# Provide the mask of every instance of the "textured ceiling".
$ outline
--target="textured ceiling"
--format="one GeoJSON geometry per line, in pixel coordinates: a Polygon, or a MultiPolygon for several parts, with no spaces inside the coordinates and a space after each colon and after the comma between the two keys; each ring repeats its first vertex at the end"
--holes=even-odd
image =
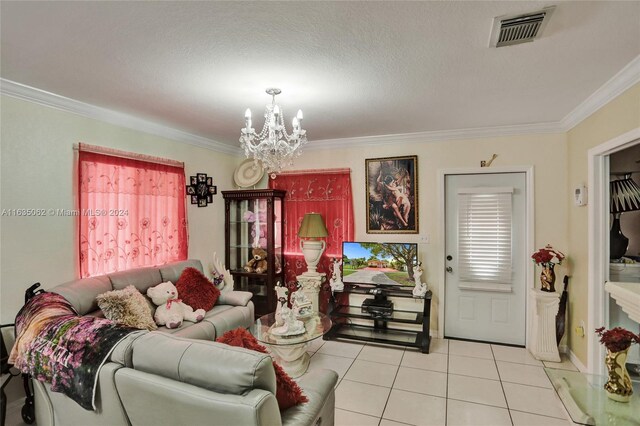
{"type": "Polygon", "coordinates": [[[262,126],[261,114],[269,98],[263,90],[272,85],[283,89],[279,102],[289,120],[298,108],[303,108],[309,140],[553,122],[561,120],[640,53],[640,2],[378,2],[0,2],[1,28],[0,77],[88,103],[126,113],[232,145],[237,145],[245,108],[252,107],[255,127],[262,126]],[[540,41],[497,49],[488,48],[489,34],[494,16],[535,10],[551,4],[558,5],[540,41]]]}

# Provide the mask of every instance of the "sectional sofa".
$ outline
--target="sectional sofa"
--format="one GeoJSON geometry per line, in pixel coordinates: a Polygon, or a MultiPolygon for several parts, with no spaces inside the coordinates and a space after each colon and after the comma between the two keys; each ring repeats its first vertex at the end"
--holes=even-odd
{"type": "MultiPolygon", "coordinates": [[[[162,327],[153,332],[141,331],[131,334],[116,346],[100,372],[96,389],[96,411],[88,411],[61,393],[52,392],[48,384],[33,381],[37,422],[39,426],[58,425],[243,425],[332,425],[334,418],[334,389],[337,382],[337,374],[330,370],[319,370],[309,373],[298,381],[309,401],[280,413],[276,399],[276,379],[271,357],[265,354],[217,343],[213,340],[225,332],[240,327],[249,327],[253,322],[254,310],[250,292],[223,291],[214,308],[207,312],[203,321],[195,324],[185,321],[179,329],[169,329],[162,327]]],[[[176,282],[185,267],[194,267],[203,272],[201,261],[189,260],[159,267],[143,268],[96,277],[77,280],[60,285],[50,290],[65,297],[81,315],[102,315],[95,298],[104,292],[133,285],[144,294],[149,287],[168,280],[176,282]]]]}

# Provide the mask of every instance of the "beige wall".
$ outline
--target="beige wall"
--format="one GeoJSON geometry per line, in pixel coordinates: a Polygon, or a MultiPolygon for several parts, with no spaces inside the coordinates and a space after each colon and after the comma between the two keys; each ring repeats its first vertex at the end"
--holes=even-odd
{"type": "MultiPolygon", "coordinates": [[[[588,174],[587,153],[589,149],[640,126],[640,83],[629,89],[573,128],[567,133],[568,149],[568,181],[569,189],[581,184],[587,184],[588,174]]],[[[578,336],[575,329],[583,321],[586,326],[588,315],[588,215],[586,207],[576,207],[571,199],[567,198],[568,210],[567,222],[569,241],[567,252],[570,257],[572,269],[569,295],[569,346],[583,364],[587,366],[587,338],[578,336]]],[[[586,334],[594,330],[585,330],[586,334]]]]}
{"type": "MultiPolygon", "coordinates": [[[[200,172],[210,174],[219,190],[232,188],[233,171],[240,158],[108,124],[69,113],[8,97],[1,96],[1,186],[0,209],[37,208],[74,209],[74,157],[73,144],[82,141],[87,143],[178,160],[185,162],[185,172],[187,176],[200,172]]],[[[45,289],[77,277],[75,223],[74,217],[16,217],[2,216],[0,242],[1,251],[0,276],[0,314],[2,323],[12,322],[23,302],[24,290],[33,283],[40,281],[45,289]]],[[[204,209],[188,204],[189,235],[189,257],[200,259],[207,265],[214,250],[224,257],[224,211],[222,195],[215,195],[213,204],[204,209]]]]}
{"type": "MultiPolygon", "coordinates": [[[[542,247],[549,242],[561,250],[566,249],[568,236],[566,231],[567,199],[566,165],[567,161],[566,142],[564,133],[543,135],[513,136],[496,138],[422,143],[351,148],[347,147],[308,151],[295,161],[294,169],[345,167],[351,168],[355,220],[356,224],[355,237],[359,241],[418,242],[420,257],[426,270],[425,275],[428,283],[434,291],[432,310],[432,329],[438,328],[437,319],[440,299],[437,293],[438,264],[445,251],[439,230],[440,210],[437,178],[439,169],[479,167],[481,160],[488,160],[494,153],[499,155],[491,167],[534,165],[535,183],[535,247],[542,247]],[[419,235],[395,234],[366,234],[365,159],[389,156],[410,155],[418,155],[419,193],[419,235]],[[424,243],[423,237],[427,237],[430,243],[424,243]]],[[[564,271],[560,266],[556,273],[561,277],[564,271]]]]}

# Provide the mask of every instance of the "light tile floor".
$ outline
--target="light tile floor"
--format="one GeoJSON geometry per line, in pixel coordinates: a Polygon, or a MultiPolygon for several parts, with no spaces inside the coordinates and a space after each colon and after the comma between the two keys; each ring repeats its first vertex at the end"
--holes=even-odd
{"type": "Polygon", "coordinates": [[[423,354],[412,348],[359,343],[347,341],[315,341],[310,350],[312,354],[310,369],[327,368],[336,370],[340,376],[336,391],[336,426],[469,425],[511,425],[522,426],[573,425],[543,370],[545,366],[550,367],[577,370],[565,356],[561,363],[543,363],[534,359],[525,349],[478,343],[433,339],[430,354],[423,354]]]}

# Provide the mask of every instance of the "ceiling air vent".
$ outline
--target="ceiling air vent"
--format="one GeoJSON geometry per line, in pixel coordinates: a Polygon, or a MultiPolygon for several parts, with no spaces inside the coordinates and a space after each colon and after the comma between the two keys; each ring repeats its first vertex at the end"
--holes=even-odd
{"type": "Polygon", "coordinates": [[[513,45],[532,41],[540,37],[541,34],[556,6],[550,6],[538,11],[526,14],[512,15],[505,15],[494,18],[493,26],[490,39],[490,47],[500,47],[513,45]]]}

